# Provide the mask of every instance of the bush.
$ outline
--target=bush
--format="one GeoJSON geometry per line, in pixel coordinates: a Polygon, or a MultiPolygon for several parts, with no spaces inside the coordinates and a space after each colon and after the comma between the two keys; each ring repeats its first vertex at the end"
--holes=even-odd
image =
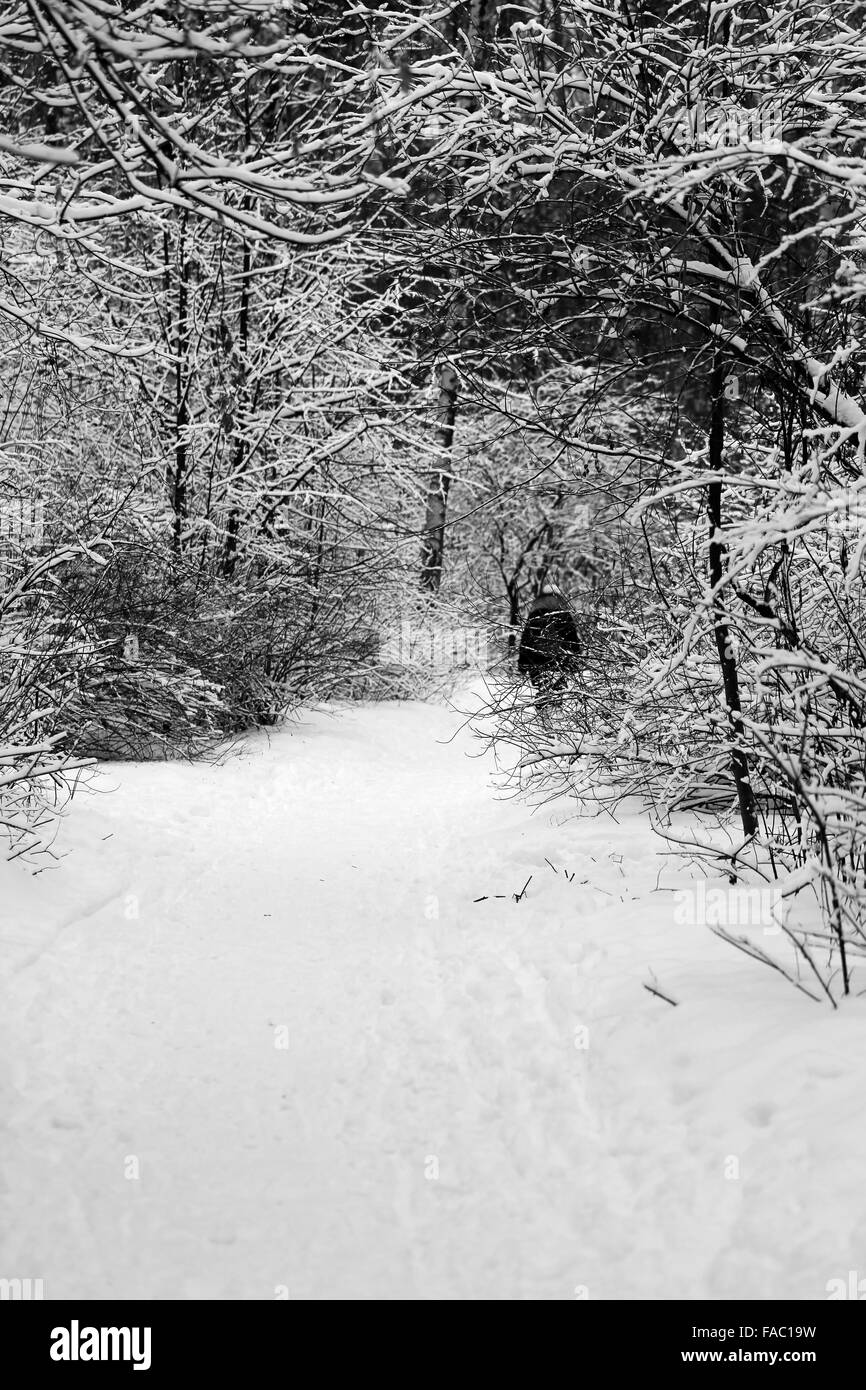
{"type": "MultiPolygon", "coordinates": [[[[29,566],[22,562],[0,597],[0,823],[9,843],[10,857],[47,851],[53,840],[61,810],[74,784],[70,775],[84,763],[70,748],[65,735],[71,707],[83,682],[98,668],[99,655],[83,630],[57,610],[58,575],[85,552],[65,549],[41,557],[29,566]]],[[[98,556],[92,551],[87,562],[98,568],[98,556]]]]}
{"type": "Polygon", "coordinates": [[[63,588],[63,604],[84,628],[101,659],[82,679],[69,709],[71,735],[76,752],[102,758],[199,757],[225,738],[262,725],[271,725],[303,701],[347,693],[375,660],[376,636],[337,596],[324,601],[297,574],[280,564],[240,566],[231,579],[198,566],[164,546],[135,538],[115,541],[107,565],[79,564],[68,570],[63,588]]]}

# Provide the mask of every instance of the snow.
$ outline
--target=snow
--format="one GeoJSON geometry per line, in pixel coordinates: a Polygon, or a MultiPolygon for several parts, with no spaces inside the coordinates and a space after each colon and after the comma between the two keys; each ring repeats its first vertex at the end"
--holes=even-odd
{"type": "Polygon", "coordinates": [[[497,791],[492,763],[452,709],[407,702],[318,711],[216,765],[116,765],[102,769],[97,794],[79,796],[61,833],[65,859],[34,877],[20,863],[0,866],[3,988],[0,1276],[44,1278],[46,1298],[561,1299],[826,1298],[828,1281],[866,1270],[863,1002],[819,1007],[675,911],[675,891],[691,881],[637,814],[580,820],[565,802],[537,809],[497,791]],[[679,1005],[675,1008],[642,988],[653,981],[679,1005]]]}

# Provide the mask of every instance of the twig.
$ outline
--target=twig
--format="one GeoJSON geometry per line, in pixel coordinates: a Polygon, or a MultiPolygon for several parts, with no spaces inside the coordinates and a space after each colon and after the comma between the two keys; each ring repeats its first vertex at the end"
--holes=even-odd
{"type": "Polygon", "coordinates": [[[533,876],[530,875],[519,894],[513,894],[515,903],[521,901],[526,892],[526,890],[533,876]]]}
{"type": "Polygon", "coordinates": [[[675,1007],[678,1006],[678,1001],[676,1001],[652,985],[645,983],[642,985],[647,991],[675,1007]]]}

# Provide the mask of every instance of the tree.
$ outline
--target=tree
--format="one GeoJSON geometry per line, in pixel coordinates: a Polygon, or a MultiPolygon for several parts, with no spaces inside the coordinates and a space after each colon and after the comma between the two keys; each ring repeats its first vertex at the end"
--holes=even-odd
{"type": "MultiPolygon", "coordinates": [[[[851,76],[866,70],[864,39],[851,5],[753,5],[743,12],[706,5],[677,10],[653,3],[588,5],[575,0],[552,15],[539,9],[491,36],[482,55],[459,48],[418,65],[417,81],[447,69],[450,86],[434,97],[441,128],[420,159],[416,177],[448,187],[454,214],[445,228],[418,225],[414,231],[426,258],[446,266],[471,311],[459,364],[464,400],[483,394],[495,379],[535,379],[554,363],[591,364],[603,399],[643,394],[666,435],[654,495],[674,524],[671,553],[703,557],[680,576],[674,604],[679,630],[665,652],[664,592],[645,636],[654,666],[647,692],[663,706],[689,691],[692,738],[703,748],[680,759],[698,786],[716,777],[714,749],[722,748],[739,801],[743,832],[728,862],[781,876],[815,852],[813,878],[840,954],[843,990],[850,988],[849,955],[862,930],[859,839],[820,806],[833,804],[792,749],[814,746],[819,763],[833,750],[831,786],[855,797],[858,760],[838,751],[860,737],[855,599],[860,552],[848,553],[843,594],[824,572],[805,536],[826,521],[842,481],[857,489],[866,446],[858,317],[863,290],[861,173],[865,131],[851,76]],[[714,649],[723,719],[709,707],[704,653],[714,649]],[[821,614],[814,596],[823,589],[836,616],[821,614]]],[[[655,583],[669,564],[658,554],[648,556],[655,583]]],[[[802,961],[814,958],[802,935],[794,941],[802,961]]],[[[613,764],[633,761],[632,740],[627,757],[610,745],[613,764]]],[[[592,451],[593,438],[578,434],[573,442],[592,451]]],[[[641,482],[640,525],[649,516],[641,482]]],[[[667,779],[661,740],[657,773],[667,779]]]]}

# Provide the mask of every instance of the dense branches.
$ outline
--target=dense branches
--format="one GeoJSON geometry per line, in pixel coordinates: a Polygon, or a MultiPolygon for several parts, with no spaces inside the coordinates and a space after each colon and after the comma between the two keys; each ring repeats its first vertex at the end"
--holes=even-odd
{"type": "Polygon", "coordinates": [[[45,536],[8,559],[12,584],[62,549],[63,620],[82,659],[66,707],[83,727],[116,730],[129,710],[149,710],[141,739],[176,751],[185,709],[189,750],[341,683],[371,668],[382,629],[431,605],[487,627],[503,685],[504,720],[534,784],[605,801],[642,794],[667,832],[729,876],[764,875],[800,907],[811,890],[822,912],[788,928],[798,961],[829,995],[850,989],[866,937],[866,677],[861,580],[866,423],[863,344],[866,51],[861,6],[849,2],[663,5],[659,0],[376,4],[114,4],[99,0],[23,0],[0,18],[2,484],[7,504],[45,506],[45,536]],[[586,656],[557,738],[540,742],[508,663],[525,603],[548,576],[570,592],[586,656]],[[720,815],[725,837],[672,824],[682,810],[720,815]]]}

